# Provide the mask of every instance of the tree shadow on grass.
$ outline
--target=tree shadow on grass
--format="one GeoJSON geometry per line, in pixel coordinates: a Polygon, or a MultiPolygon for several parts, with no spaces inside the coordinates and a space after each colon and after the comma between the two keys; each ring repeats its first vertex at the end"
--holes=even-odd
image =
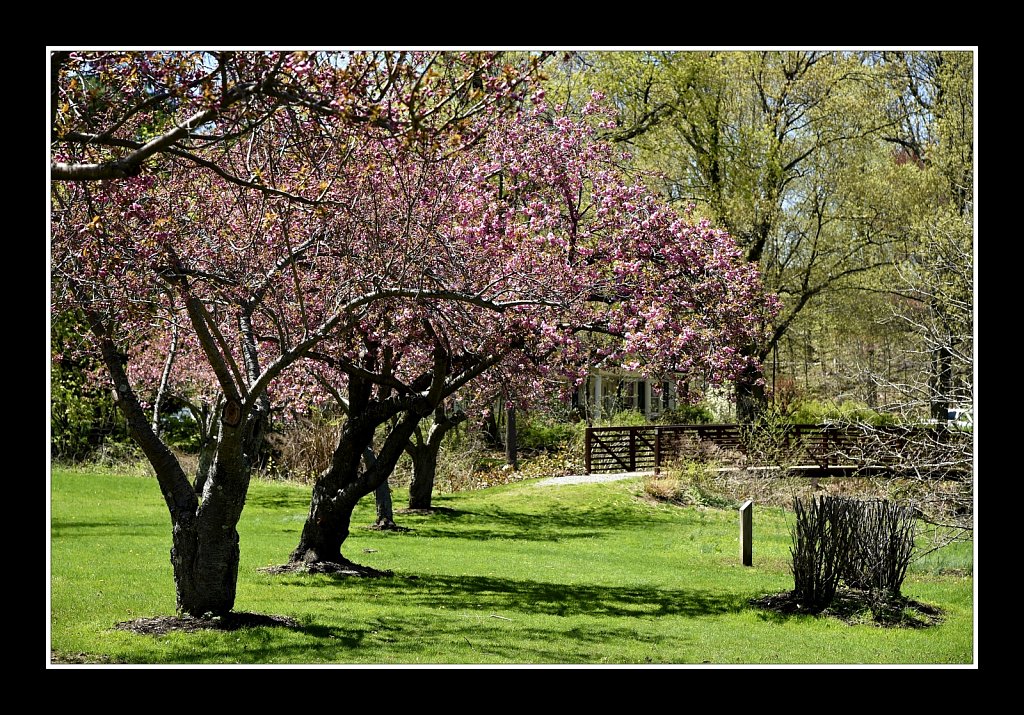
{"type": "MultiPolygon", "coordinates": [[[[433,576],[375,579],[371,584],[361,579],[296,579],[289,581],[289,588],[336,589],[340,598],[371,602],[374,597],[420,609],[406,614],[399,608],[351,625],[338,626],[317,622],[315,613],[279,628],[253,627],[239,642],[232,638],[217,638],[205,643],[200,651],[166,642],[163,649],[145,654],[147,662],[182,662],[226,663],[315,662],[331,663],[364,662],[369,651],[383,663],[437,662],[439,652],[447,654],[444,663],[577,663],[616,662],[617,653],[647,651],[646,662],[661,662],[658,652],[678,652],[678,644],[654,626],[659,617],[710,617],[737,612],[747,607],[743,596],[699,590],[556,583],[477,576],[433,576]],[[562,616],[568,619],[540,619],[536,616],[562,616]],[[571,617],[587,617],[583,624],[571,617]]],[[[322,594],[310,595],[309,603],[322,603],[322,594]]],[[[304,600],[299,590],[296,603],[304,600]]]]}
{"type": "Polygon", "coordinates": [[[289,490],[288,492],[280,492],[268,493],[262,490],[254,495],[251,491],[246,498],[246,506],[250,508],[283,509],[296,510],[300,512],[308,511],[310,500],[309,493],[289,490]]]}
{"type": "Polygon", "coordinates": [[[139,537],[151,533],[161,533],[164,527],[159,524],[148,522],[141,522],[137,524],[127,525],[122,522],[86,522],[52,519],[50,529],[53,538],[65,538],[124,537],[139,537]]]}
{"type": "Polygon", "coordinates": [[[69,531],[105,528],[121,528],[123,524],[116,522],[91,522],[71,521],[56,519],[51,519],[51,532],[69,531]]]}
{"type": "Polygon", "coordinates": [[[650,516],[640,513],[628,506],[609,504],[595,509],[581,509],[569,506],[555,505],[539,513],[525,513],[494,506],[484,506],[473,512],[462,512],[455,516],[440,514],[431,515],[410,523],[414,526],[417,537],[430,537],[480,540],[503,539],[556,542],[570,539],[593,538],[613,529],[630,528],[642,528],[650,525],[650,516]],[[457,529],[454,522],[458,518],[457,529]]]}
{"type": "Polygon", "coordinates": [[[718,615],[736,612],[746,607],[743,596],[695,589],[664,589],[642,586],[628,587],[518,580],[485,576],[456,576],[430,575],[373,579],[372,584],[349,579],[323,579],[295,580],[290,584],[315,588],[340,588],[350,592],[350,597],[380,597],[386,591],[386,596],[417,607],[441,606],[446,609],[463,609],[501,613],[521,612],[533,615],[570,616],[577,615],[618,617],[631,616],[677,616],[694,617],[718,615]]]}

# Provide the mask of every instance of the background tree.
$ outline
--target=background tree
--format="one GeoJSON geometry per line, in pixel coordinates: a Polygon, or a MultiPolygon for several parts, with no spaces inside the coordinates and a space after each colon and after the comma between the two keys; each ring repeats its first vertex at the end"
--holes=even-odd
{"type": "MultiPolygon", "coordinates": [[[[745,349],[764,364],[807,310],[826,304],[833,296],[875,284],[879,271],[891,265],[903,239],[902,222],[893,220],[883,203],[868,203],[862,187],[880,172],[887,172],[891,149],[884,141],[904,119],[885,112],[892,94],[879,65],[867,53],[802,51],[714,52],[585,53],[575,58],[568,77],[559,77],[559,90],[573,96],[581,85],[598,86],[608,92],[618,110],[618,124],[607,136],[631,148],[636,170],[656,174],[665,197],[674,202],[692,203],[731,233],[748,261],[759,265],[767,287],[778,294],[784,304],[766,341],[745,349]]],[[[765,401],[763,390],[753,373],[737,383],[737,409],[740,420],[750,420],[765,401]]]]}
{"type": "Polygon", "coordinates": [[[908,379],[896,382],[882,371],[871,371],[870,378],[892,398],[886,407],[912,425],[929,416],[938,429],[908,432],[895,442],[883,434],[872,433],[880,456],[900,465],[900,473],[915,478],[914,505],[925,520],[937,527],[939,543],[968,535],[973,528],[975,399],[974,310],[975,306],[974,165],[974,66],[971,52],[888,53],[880,58],[898,91],[895,108],[906,120],[889,140],[896,148],[895,158],[917,176],[926,189],[919,204],[906,212],[910,248],[897,267],[896,277],[888,290],[889,308],[884,316],[887,322],[900,326],[908,338],[902,355],[918,368],[908,379]],[[963,425],[947,421],[950,407],[967,407],[971,414],[969,431],[963,432],[963,425]]]}
{"type": "Polygon", "coordinates": [[[405,451],[410,455],[412,462],[412,475],[409,490],[409,509],[430,509],[432,505],[432,496],[437,470],[437,462],[444,439],[450,432],[467,419],[467,414],[462,408],[450,407],[443,403],[435,409],[429,424],[420,423],[414,431],[413,436],[405,451]]]}

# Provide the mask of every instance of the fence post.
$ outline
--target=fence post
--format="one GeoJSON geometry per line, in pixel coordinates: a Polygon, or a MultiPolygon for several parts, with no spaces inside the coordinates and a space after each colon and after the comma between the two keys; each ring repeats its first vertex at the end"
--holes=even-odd
{"type": "Polygon", "coordinates": [[[662,431],[660,427],[655,427],[654,444],[654,474],[656,475],[660,474],[661,458],[661,437],[662,431]]]}
{"type": "Polygon", "coordinates": [[[629,436],[629,458],[628,463],[630,472],[636,471],[636,433],[637,427],[630,427],[628,432],[629,436]]]}
{"type": "Polygon", "coordinates": [[[592,441],[592,428],[588,426],[585,430],[585,474],[591,474],[591,463],[592,441]]]}
{"type": "Polygon", "coordinates": [[[752,566],[752,500],[747,500],[740,508],[740,531],[741,553],[741,561],[744,566],[752,566]]]}

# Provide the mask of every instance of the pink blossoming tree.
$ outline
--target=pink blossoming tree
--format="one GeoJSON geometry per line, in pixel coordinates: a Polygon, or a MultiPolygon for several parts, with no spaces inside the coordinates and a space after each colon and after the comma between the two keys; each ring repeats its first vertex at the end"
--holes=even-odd
{"type": "Polygon", "coordinates": [[[55,310],[80,310],[89,325],[92,346],[105,367],[130,431],[153,467],[172,522],[172,559],[179,611],[192,615],[228,613],[234,606],[239,550],[237,529],[251,473],[252,457],[269,413],[268,389],[320,342],[358,326],[374,302],[389,296],[355,281],[345,295],[323,289],[348,280],[344,208],[369,168],[352,166],[347,151],[380,137],[429,153],[456,152],[476,139],[470,122],[485,108],[510,102],[532,68],[507,66],[496,54],[366,53],[311,55],[300,53],[56,53],[52,57],[52,268],[55,310]],[[223,399],[214,455],[198,490],[154,428],[133,379],[145,374],[142,345],[166,340],[174,325],[205,363],[194,373],[223,399]]]}
{"type": "MultiPolygon", "coordinates": [[[[346,405],[347,415],[330,465],[314,485],[310,511],[290,564],[299,569],[352,569],[341,553],[355,503],[385,481],[420,421],[461,389],[497,384],[522,400],[554,375],[578,382],[592,356],[653,376],[703,375],[715,383],[757,368],[738,349],[761,336],[776,305],[726,234],[663,205],[643,185],[625,180],[612,147],[596,140],[590,123],[568,119],[535,94],[531,111],[512,111],[521,73],[473,55],[351,55],[344,58],[242,53],[186,63],[167,90],[154,90],[165,55],[88,56],[75,76],[58,63],[62,103],[56,115],[52,259],[56,306],[82,311],[132,434],[153,466],[172,520],[172,557],[179,610],[189,614],[224,613],[233,609],[239,552],[237,525],[244,505],[255,450],[269,415],[271,398],[299,398],[303,374],[346,405]],[[223,402],[212,459],[197,488],[156,432],[139,392],[141,344],[166,344],[175,333],[198,361],[192,374],[223,402]],[[96,127],[85,140],[68,130],[69,116],[96,127]],[[385,439],[371,460],[366,452],[383,424],[385,439]]],[[[602,120],[596,103],[591,121],[602,120]]]]}

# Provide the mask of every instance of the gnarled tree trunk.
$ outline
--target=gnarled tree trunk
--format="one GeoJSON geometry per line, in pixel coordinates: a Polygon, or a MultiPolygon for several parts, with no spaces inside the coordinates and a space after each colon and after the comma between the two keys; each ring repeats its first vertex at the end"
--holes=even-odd
{"type": "Polygon", "coordinates": [[[130,386],[122,357],[97,320],[92,328],[100,339],[103,358],[114,384],[114,397],[126,420],[129,432],[142,449],[153,468],[170,514],[172,526],[171,560],[175,582],[177,611],[198,617],[206,614],[221,615],[233,610],[240,553],[237,528],[249,482],[249,469],[242,452],[242,433],[245,428],[244,419],[238,427],[222,426],[214,465],[205,483],[202,503],[177,459],[164,442],[159,439],[148,416],[130,386]]]}
{"type": "Polygon", "coordinates": [[[444,437],[455,427],[466,419],[466,414],[460,410],[449,415],[443,408],[438,408],[434,414],[434,420],[424,440],[418,433],[415,440],[410,442],[406,449],[413,461],[413,474],[409,492],[409,507],[413,509],[430,509],[432,504],[432,493],[436,476],[437,463],[440,450],[444,437]]]}
{"type": "Polygon", "coordinates": [[[173,522],[171,559],[174,571],[178,610],[197,617],[206,614],[223,615],[234,607],[240,553],[237,526],[245,500],[245,494],[248,484],[248,470],[221,458],[217,460],[214,469],[206,483],[208,487],[198,508],[193,514],[183,514],[173,522]]]}
{"type": "Polygon", "coordinates": [[[341,546],[349,535],[352,512],[360,499],[384,484],[392,472],[405,446],[423,415],[419,410],[409,410],[404,413],[391,429],[375,461],[369,465],[361,457],[372,442],[375,428],[386,420],[372,414],[350,415],[343,428],[330,467],[322,473],[314,486],[310,508],[298,545],[289,558],[291,562],[310,564],[328,562],[342,564],[347,563],[341,553],[341,546]]]}

